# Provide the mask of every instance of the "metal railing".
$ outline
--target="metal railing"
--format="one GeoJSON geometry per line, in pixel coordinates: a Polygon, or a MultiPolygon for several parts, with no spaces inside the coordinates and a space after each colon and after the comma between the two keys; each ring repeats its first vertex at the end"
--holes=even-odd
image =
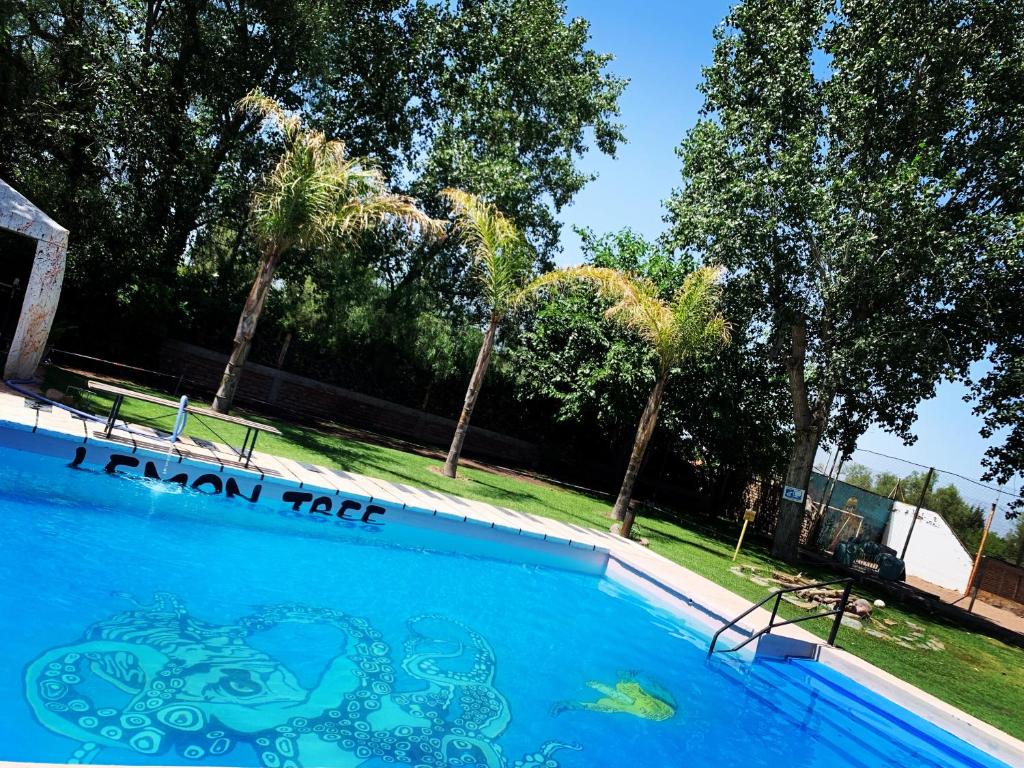
{"type": "Polygon", "coordinates": [[[775,628],[823,617],[835,616],[827,641],[828,646],[834,645],[837,634],[854,581],[853,577],[849,577],[831,581],[821,582],[775,590],[760,601],[718,629],[712,638],[707,655],[709,658],[714,653],[719,636],[728,629],[733,627],[741,620],[774,598],[775,602],[768,625],[755,633],[734,647],[718,651],[726,653],[738,651],[757,638],[770,633],[775,628]],[[775,623],[783,595],[790,593],[829,586],[845,584],[842,595],[836,607],[830,610],[775,623]]]}

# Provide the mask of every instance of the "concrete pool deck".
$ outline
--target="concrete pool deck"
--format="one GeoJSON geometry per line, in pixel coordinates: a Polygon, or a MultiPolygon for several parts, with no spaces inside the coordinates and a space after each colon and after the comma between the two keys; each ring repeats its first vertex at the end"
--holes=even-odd
{"type": "MultiPolygon", "coordinates": [[[[407,509],[425,511],[450,523],[464,523],[478,530],[481,525],[508,535],[543,541],[546,547],[560,545],[586,553],[606,554],[610,570],[630,576],[647,594],[661,593],[667,605],[675,602],[701,612],[708,627],[726,621],[750,608],[751,602],[638,544],[606,532],[573,525],[477,501],[284,458],[256,451],[248,469],[239,468],[237,452],[227,446],[183,437],[170,451],[179,461],[207,467],[210,473],[253,478],[299,489],[311,489],[335,495],[347,493],[407,509]]],[[[859,682],[937,726],[1012,766],[1024,765],[1024,743],[840,649],[822,646],[819,638],[795,625],[776,629],[774,635],[814,647],[818,661],[859,682]]],[[[133,426],[138,436],[115,430],[115,440],[105,439],[103,424],[81,420],[61,408],[32,408],[26,398],[4,387],[0,391],[0,427],[68,442],[70,451],[76,446],[122,451],[145,456],[165,455],[167,443],[161,445],[156,430],[133,426]]],[[[758,608],[737,625],[748,634],[766,626],[771,614],[758,608]]],[[[0,766],[24,765],[0,761],[0,766]]]]}

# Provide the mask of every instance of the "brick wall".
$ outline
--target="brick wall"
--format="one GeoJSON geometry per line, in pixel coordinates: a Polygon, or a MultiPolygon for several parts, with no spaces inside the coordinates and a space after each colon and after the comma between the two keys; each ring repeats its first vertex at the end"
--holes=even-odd
{"type": "Polygon", "coordinates": [[[1019,603],[1024,604],[1024,567],[1016,566],[996,558],[984,557],[974,584],[980,586],[981,590],[1019,603]]]}
{"type": "MultiPolygon", "coordinates": [[[[455,421],[360,393],[258,364],[247,363],[237,394],[239,401],[314,418],[329,419],[340,423],[429,445],[445,448],[449,445],[456,426],[455,421]]],[[[165,371],[184,376],[189,385],[212,392],[216,389],[225,366],[227,355],[177,341],[167,341],[161,351],[161,366],[165,371]]],[[[471,425],[465,444],[465,454],[494,461],[532,467],[538,463],[541,449],[535,444],[471,425]]]]}

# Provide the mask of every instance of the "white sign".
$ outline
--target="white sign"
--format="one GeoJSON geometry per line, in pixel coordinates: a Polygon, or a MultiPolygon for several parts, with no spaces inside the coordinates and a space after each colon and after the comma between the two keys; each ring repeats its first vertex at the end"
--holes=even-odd
{"type": "Polygon", "coordinates": [[[788,486],[784,486],[783,499],[799,503],[804,500],[805,492],[803,489],[788,486]]]}

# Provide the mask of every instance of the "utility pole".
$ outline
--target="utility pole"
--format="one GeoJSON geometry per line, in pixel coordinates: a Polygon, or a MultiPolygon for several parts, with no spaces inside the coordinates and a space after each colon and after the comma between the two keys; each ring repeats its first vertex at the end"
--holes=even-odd
{"type": "Polygon", "coordinates": [[[991,506],[991,511],[982,534],[979,546],[968,583],[964,595],[968,594],[975,579],[983,554],[986,542],[997,508],[997,503],[993,502],[991,506]]]}
{"type": "Polygon", "coordinates": [[[828,488],[827,496],[823,496],[822,513],[826,512],[831,503],[834,491],[836,485],[846,459],[845,454],[840,457],[837,449],[837,464],[833,464],[834,474],[830,479],[830,484],[828,488]]]}
{"type": "Polygon", "coordinates": [[[919,516],[920,511],[929,489],[934,472],[934,468],[930,467],[926,476],[915,508],[913,517],[900,558],[901,560],[905,560],[906,554],[913,531],[919,516]]]}

